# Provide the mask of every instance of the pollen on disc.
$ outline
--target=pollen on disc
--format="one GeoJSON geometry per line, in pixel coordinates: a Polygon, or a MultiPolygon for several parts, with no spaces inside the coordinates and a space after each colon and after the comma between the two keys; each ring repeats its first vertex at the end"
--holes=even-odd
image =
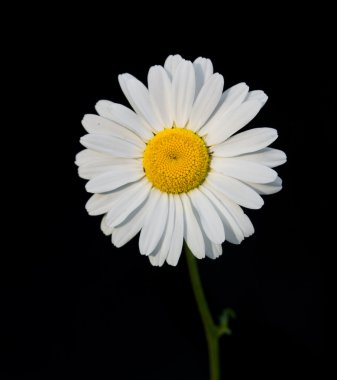
{"type": "Polygon", "coordinates": [[[143,165],[145,173],[149,181],[157,188],[163,192],[176,194],[185,193],[197,187],[202,184],[209,170],[210,156],[207,148],[202,138],[192,131],[180,128],[172,128],[163,130],[154,136],[148,143],[144,152],[143,165]]]}

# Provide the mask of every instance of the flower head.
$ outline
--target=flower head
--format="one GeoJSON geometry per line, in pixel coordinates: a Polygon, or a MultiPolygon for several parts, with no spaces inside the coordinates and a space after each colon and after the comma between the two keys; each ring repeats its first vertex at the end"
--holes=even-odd
{"type": "Polygon", "coordinates": [[[266,102],[267,97],[263,91],[250,91],[244,82],[223,91],[224,81],[221,75],[214,72],[210,59],[199,58],[192,62],[185,60],[179,55],[170,55],[163,66],[151,66],[148,75],[148,88],[130,74],[119,75],[119,83],[133,110],[122,105],[103,100],[96,104],[97,115],[86,115],[82,122],[88,134],[81,138],[81,142],[86,148],[77,155],[76,160],[81,178],[90,180],[86,186],[87,191],[94,194],[87,203],[86,207],[90,215],[104,215],[101,226],[104,233],[111,236],[113,244],[119,248],[140,232],[139,245],[141,254],[149,256],[151,264],[160,266],[165,262],[175,266],[179,259],[184,239],[196,258],[210,257],[215,258],[222,254],[222,243],[226,240],[237,245],[254,232],[253,225],[240,206],[257,210],[264,204],[261,195],[277,193],[283,185],[273,168],[286,162],[286,156],[282,151],[268,147],[277,137],[277,130],[270,128],[257,128],[235,134],[252,120],[266,102]]]}

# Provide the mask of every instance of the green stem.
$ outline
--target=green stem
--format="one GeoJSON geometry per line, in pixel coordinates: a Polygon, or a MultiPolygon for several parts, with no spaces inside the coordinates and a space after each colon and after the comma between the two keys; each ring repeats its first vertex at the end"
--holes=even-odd
{"type": "Polygon", "coordinates": [[[219,339],[220,335],[218,327],[215,325],[206,300],[201,281],[196,260],[194,256],[191,252],[186,244],[184,245],[190,277],[194,293],[203,324],[206,336],[208,347],[210,371],[210,380],[220,380],[220,373],[219,350],[219,339]]]}

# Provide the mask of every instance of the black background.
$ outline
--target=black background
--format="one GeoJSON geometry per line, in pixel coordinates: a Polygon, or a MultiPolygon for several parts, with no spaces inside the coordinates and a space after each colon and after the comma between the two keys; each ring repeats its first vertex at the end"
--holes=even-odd
{"type": "Polygon", "coordinates": [[[278,129],[279,139],[272,145],[287,152],[288,162],[278,169],[285,188],[278,194],[265,197],[265,206],[259,211],[247,211],[255,227],[256,233],[237,247],[225,242],[223,255],[216,261],[200,260],[200,269],[208,299],[214,316],[218,316],[224,307],[234,307],[238,317],[231,324],[234,335],[222,338],[221,351],[223,378],[235,379],[248,372],[251,376],[275,378],[279,375],[306,375],[320,370],[323,351],[323,298],[322,249],[311,249],[318,234],[318,222],[313,219],[313,211],[327,209],[325,198],[308,195],[316,188],[311,183],[315,175],[324,176],[318,169],[319,141],[330,144],[324,137],[328,120],[325,115],[333,108],[327,90],[329,85],[322,77],[325,70],[316,66],[317,56],[324,62],[324,54],[312,25],[299,24],[288,15],[279,22],[272,12],[267,19],[243,21],[235,13],[233,26],[228,24],[228,17],[205,24],[198,18],[185,22],[143,20],[135,24],[122,12],[98,20],[98,28],[89,17],[82,20],[74,15],[59,19],[48,28],[48,20],[28,37],[22,36],[23,79],[19,93],[32,103],[27,111],[21,109],[16,123],[14,156],[22,160],[23,166],[10,172],[10,179],[21,184],[14,187],[16,210],[10,209],[8,235],[11,242],[3,251],[1,300],[4,320],[1,325],[1,373],[4,378],[59,378],[64,375],[102,379],[208,379],[207,353],[201,324],[190,287],[184,256],[176,267],[155,268],[137,251],[138,237],[119,250],[99,231],[100,218],[87,216],[84,205],[89,196],[84,189],[85,181],[78,178],[74,158],[81,147],[78,141],[83,132],[80,122],[84,114],[94,112],[94,104],[102,98],[126,104],[117,82],[117,74],[129,72],[145,82],[149,66],[163,63],[167,55],[178,53],[191,60],[199,56],[210,57],[216,70],[224,75],[226,88],[244,80],[252,89],[262,89],[270,96],[267,104],[249,127],[267,126],[278,129]],[[114,19],[125,18],[125,28],[114,25],[114,19]],[[132,30],[133,37],[128,36],[126,29],[132,30]]]}

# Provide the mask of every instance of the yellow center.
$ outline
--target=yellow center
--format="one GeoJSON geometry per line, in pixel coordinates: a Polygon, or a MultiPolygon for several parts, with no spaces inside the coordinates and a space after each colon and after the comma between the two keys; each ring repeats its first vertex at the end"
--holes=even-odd
{"type": "Polygon", "coordinates": [[[157,188],[163,192],[176,194],[181,193],[185,193],[199,186],[204,180],[209,170],[210,156],[207,148],[203,140],[195,133],[189,130],[172,127],[174,128],[164,130],[155,135],[148,143],[144,152],[143,165],[146,175],[150,182],[157,188]]]}

